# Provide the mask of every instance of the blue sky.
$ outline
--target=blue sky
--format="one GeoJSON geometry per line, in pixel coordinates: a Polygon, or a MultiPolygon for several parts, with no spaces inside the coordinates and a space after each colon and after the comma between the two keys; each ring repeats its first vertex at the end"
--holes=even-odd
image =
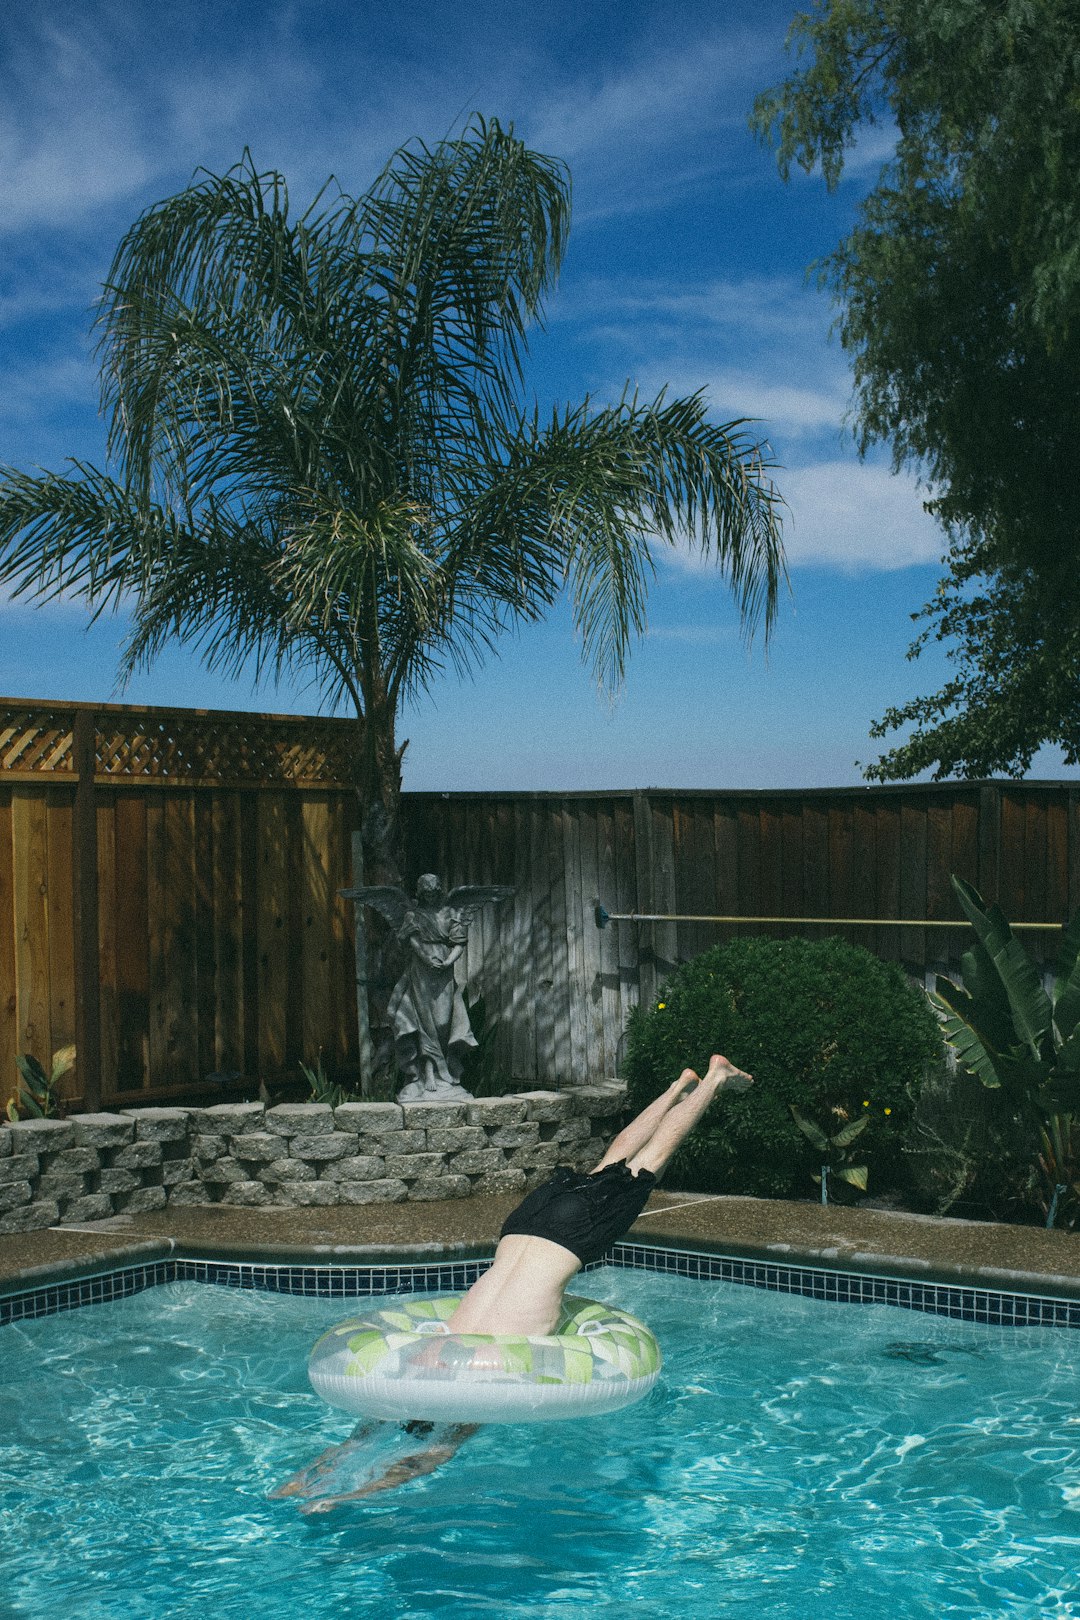
{"type": "MultiPolygon", "coordinates": [[[[403,717],[407,789],[806,786],[852,784],[875,751],[867,726],[888,705],[940,685],[945,665],[939,650],[910,665],[911,614],[932,594],[942,543],[912,478],[892,476],[885,454],[860,463],[844,421],[851,397],[848,366],[829,332],[833,311],[804,270],[834,245],[888,149],[876,133],[857,152],[836,195],[804,175],[785,186],[746,128],[754,94],[784,74],[783,37],[795,5],[766,0],[752,8],[696,3],[457,4],[308,0],[285,4],[150,0],[13,0],[0,27],[0,463],[58,468],[67,456],[103,460],[89,312],[119,236],[144,206],[182,187],[200,164],[220,173],[250,147],[259,168],[279,167],[302,206],[332,172],[347,191],[362,191],[395,147],[416,135],[436,140],[475,110],[513,124],[530,145],[566,160],[574,180],[574,224],[563,279],[533,344],[529,381],[540,401],[617,398],[628,378],[644,391],[706,389],[715,418],[757,417],[778,461],[792,583],[770,650],[742,647],[737,616],[720,578],[681,559],[660,560],[648,628],[617,702],[598,695],[580,660],[566,611],[515,637],[470,681],[449,674],[403,717]]],[[[91,626],[77,601],[39,609],[0,600],[0,693],[304,713],[319,707],[315,692],[212,677],[178,647],[119,691],[115,674],[125,623],[116,617],[91,626]]],[[[1032,774],[1062,775],[1057,754],[1044,749],[1032,774]]]]}

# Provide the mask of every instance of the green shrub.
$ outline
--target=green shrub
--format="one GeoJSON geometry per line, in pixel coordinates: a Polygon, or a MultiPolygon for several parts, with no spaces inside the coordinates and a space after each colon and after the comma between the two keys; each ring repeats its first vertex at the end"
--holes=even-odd
{"type": "Polygon", "coordinates": [[[711,1052],[718,1051],[755,1076],[755,1086],[743,1094],[720,1095],[668,1171],[668,1183],[689,1189],[777,1197],[807,1196],[819,1163],[790,1113],[793,1104],[832,1135],[847,1121],[866,1115],[870,1122],[859,1140],[859,1158],[870,1166],[870,1192],[895,1185],[903,1170],[900,1152],[924,1076],[943,1062],[943,1038],[923,993],[909,985],[900,969],[836,938],[791,940],[746,939],[715,948],[679,968],[653,1005],[635,1010],[629,1024],[625,1072],[632,1109],[644,1107],[687,1066],[702,1072],[711,1052]]]}
{"type": "Polygon", "coordinates": [[[932,1075],[920,1091],[904,1155],[908,1170],[906,1181],[914,1204],[934,1214],[1004,1221],[1034,1221],[1039,1219],[1038,1130],[1003,1088],[988,1089],[963,1069],[932,1075]]]}

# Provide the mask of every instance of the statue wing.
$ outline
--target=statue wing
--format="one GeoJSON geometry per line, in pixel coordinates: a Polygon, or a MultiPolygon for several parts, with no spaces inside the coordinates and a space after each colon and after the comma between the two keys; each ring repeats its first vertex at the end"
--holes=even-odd
{"type": "Polygon", "coordinates": [[[376,910],[389,922],[395,933],[399,932],[403,924],[408,906],[408,900],[404,890],[395,886],[370,886],[341,891],[344,896],[353,900],[355,904],[369,906],[376,910]]]}
{"type": "Polygon", "coordinates": [[[470,925],[478,911],[487,905],[500,903],[511,897],[516,891],[513,886],[490,885],[471,885],[458,887],[450,891],[446,898],[446,905],[460,914],[466,926],[470,925]]]}

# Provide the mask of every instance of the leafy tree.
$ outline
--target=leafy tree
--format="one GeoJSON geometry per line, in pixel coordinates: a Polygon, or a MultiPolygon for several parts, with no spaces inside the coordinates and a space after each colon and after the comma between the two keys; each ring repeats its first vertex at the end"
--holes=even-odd
{"type": "Polygon", "coordinates": [[[917,615],[931,624],[911,650],[915,657],[929,635],[955,642],[956,675],[941,692],[887,713],[874,735],[917,722],[912,740],[888,752],[867,774],[890,780],[936,765],[936,775],[1023,771],[1041,741],[1058,741],[1074,763],[1080,743],[1076,690],[1080,671],[1080,601],[1073,584],[1078,527],[1072,488],[1080,436],[1080,14],[1072,0],[821,0],[793,21],[789,42],[806,64],[756,101],[753,123],[762,137],[775,143],[781,172],[819,166],[830,189],[838,183],[850,150],[872,124],[895,128],[896,148],[859,210],[855,227],[818,269],[840,305],[839,335],[854,365],[859,448],[887,441],[896,466],[914,466],[932,487],[929,508],[946,527],[948,571],[937,596],[917,615]]]}
{"type": "Polygon", "coordinates": [[[642,628],[656,548],[690,541],[725,570],[749,635],[762,615],[769,630],[783,573],[779,504],[762,451],[741,423],[710,423],[701,396],[568,405],[543,420],[523,392],[529,325],[538,322],[563,257],[569,221],[569,177],[560,163],[531,151],[496,123],[477,120],[458,139],[400,149],[368,193],[354,199],[327,186],[305,213],[292,218],[283,177],[257,171],[249,156],[225,175],[199,174],[187,189],[145,211],[121,242],[101,301],[102,407],[109,424],[109,471],[75,462],[66,474],[0,471],[0,579],[31,596],[83,593],[95,614],[126,607],[134,618],[121,672],[149,663],[170,639],[195,644],[211,668],[308,671],[325,703],[351,705],[360,723],[356,770],[367,883],[399,879],[400,704],[450,665],[467,668],[515,621],[537,620],[568,588],[584,655],[603,684],[618,685],[632,639],[642,628]]]}
{"type": "Polygon", "coordinates": [[[400,864],[398,817],[402,750],[395,727],[403,698],[429,685],[446,663],[467,668],[514,621],[537,619],[568,587],[585,657],[603,683],[618,684],[632,638],[642,629],[656,548],[689,539],[726,571],[747,630],[773,619],[783,567],[777,497],[762,453],[740,423],[710,423],[701,396],[565,406],[544,421],[523,394],[528,325],[538,321],[562,260],[569,222],[569,179],[561,164],[529,150],[509,131],[477,119],[458,139],[400,149],[368,193],[354,199],[328,186],[302,216],[291,218],[285,180],[244,160],[225,175],[199,174],[186,190],[146,210],[121,241],[101,303],[102,399],[112,471],[75,462],[66,474],[0,472],[0,579],[42,599],[61,591],[84,594],[95,613],[127,607],[134,617],[121,668],[126,676],[174,639],[195,644],[210,667],[236,674],[253,654],[257,673],[308,669],[327,704],[349,703],[362,724],[356,778],[363,814],[367,881],[396,880],[400,864]]]}

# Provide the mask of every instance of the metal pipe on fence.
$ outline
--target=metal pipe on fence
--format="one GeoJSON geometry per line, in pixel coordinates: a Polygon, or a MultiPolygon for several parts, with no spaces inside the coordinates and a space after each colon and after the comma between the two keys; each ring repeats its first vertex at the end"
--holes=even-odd
{"type": "MultiPolygon", "coordinates": [[[[815,917],[633,913],[611,913],[598,903],[595,908],[596,927],[603,929],[611,921],[625,921],[641,923],[670,922],[733,924],[777,924],[807,926],[842,926],[965,929],[970,925],[963,919],[945,921],[913,918],[815,917]]],[[[1065,925],[1060,922],[1015,922],[1010,925],[1013,930],[1061,930],[1065,925]]]]}

